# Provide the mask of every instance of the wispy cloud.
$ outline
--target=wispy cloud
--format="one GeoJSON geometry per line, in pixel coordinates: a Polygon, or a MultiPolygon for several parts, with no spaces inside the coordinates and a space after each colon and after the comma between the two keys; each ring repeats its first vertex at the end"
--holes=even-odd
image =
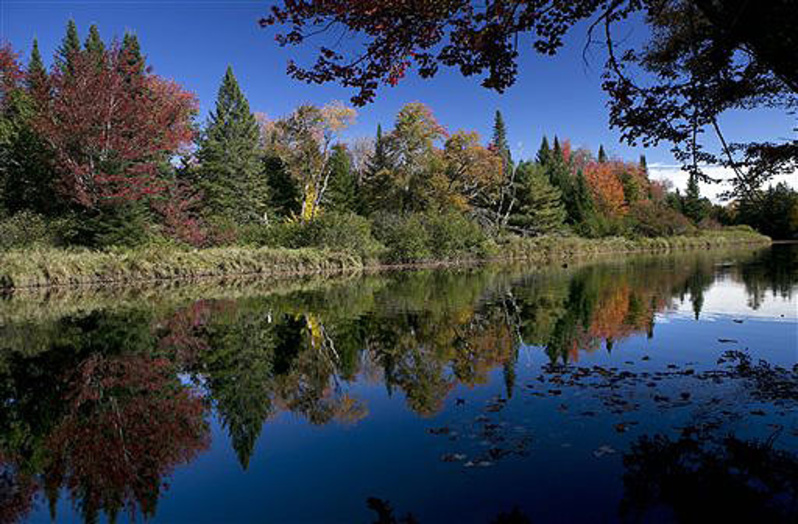
{"type": "MultiPolygon", "coordinates": [[[[731,185],[729,181],[735,177],[731,169],[719,166],[707,166],[702,169],[706,174],[713,178],[722,180],[722,182],[713,184],[701,184],[701,190],[702,194],[714,202],[720,202],[720,194],[730,189],[731,185]]],[[[686,188],[689,176],[687,172],[683,171],[680,165],[675,164],[653,163],[648,166],[651,180],[668,180],[672,182],[673,186],[683,192],[686,188]]],[[[798,188],[798,174],[794,173],[793,174],[774,177],[773,184],[784,181],[793,188],[798,188]]]]}

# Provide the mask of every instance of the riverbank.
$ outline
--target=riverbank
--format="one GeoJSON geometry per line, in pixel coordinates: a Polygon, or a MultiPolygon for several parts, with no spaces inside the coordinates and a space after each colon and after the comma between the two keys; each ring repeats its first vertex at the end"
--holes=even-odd
{"type": "Polygon", "coordinates": [[[598,255],[720,248],[738,245],[764,245],[772,242],[769,238],[746,229],[731,228],[717,231],[706,231],[696,235],[661,238],[630,239],[626,238],[587,239],[576,237],[511,238],[501,243],[494,252],[476,260],[472,257],[434,261],[429,260],[398,266],[367,259],[355,253],[309,248],[297,249],[242,247],[228,247],[194,250],[160,247],[120,251],[37,249],[15,250],[0,254],[0,290],[91,285],[107,283],[129,283],[200,279],[210,277],[249,275],[284,276],[361,271],[365,269],[452,265],[501,260],[542,264],[598,255]]]}

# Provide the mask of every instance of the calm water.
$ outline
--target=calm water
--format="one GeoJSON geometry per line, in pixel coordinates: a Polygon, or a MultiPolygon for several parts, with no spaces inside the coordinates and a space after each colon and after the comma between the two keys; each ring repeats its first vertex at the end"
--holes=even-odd
{"type": "Polygon", "coordinates": [[[187,285],[137,290],[88,290],[8,297],[0,304],[0,521],[317,522],[365,523],[498,522],[794,522],[798,514],[798,390],[796,386],[798,339],[798,245],[770,249],[648,257],[545,270],[515,267],[413,272],[339,279],[187,285]]]}

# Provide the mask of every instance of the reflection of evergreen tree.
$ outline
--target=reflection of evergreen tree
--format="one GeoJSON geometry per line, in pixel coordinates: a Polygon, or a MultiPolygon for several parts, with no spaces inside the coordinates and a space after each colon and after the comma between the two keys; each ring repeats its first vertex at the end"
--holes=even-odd
{"type": "Polygon", "coordinates": [[[271,390],[270,386],[275,365],[275,348],[278,344],[275,326],[269,320],[269,316],[257,310],[222,312],[214,316],[213,322],[206,326],[208,343],[207,348],[200,356],[199,370],[205,378],[220,417],[230,436],[233,447],[243,468],[247,468],[256,442],[261,432],[263,424],[272,412],[271,390]]]}

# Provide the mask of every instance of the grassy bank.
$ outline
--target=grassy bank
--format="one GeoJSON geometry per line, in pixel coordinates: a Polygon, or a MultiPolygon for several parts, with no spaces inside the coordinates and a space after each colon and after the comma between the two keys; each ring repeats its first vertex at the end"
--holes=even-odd
{"type": "MultiPolygon", "coordinates": [[[[154,248],[107,252],[86,250],[35,249],[10,251],[0,255],[0,289],[59,286],[74,286],[105,283],[125,283],[242,275],[274,276],[340,272],[391,266],[355,253],[309,248],[302,249],[230,247],[193,250],[160,247],[154,248]]],[[[717,248],[748,244],[767,244],[771,239],[748,230],[735,228],[680,237],[631,239],[623,238],[587,239],[576,237],[511,238],[500,243],[495,249],[476,260],[469,254],[444,260],[419,260],[420,265],[452,264],[490,259],[513,260],[544,263],[598,255],[717,248]]]]}

